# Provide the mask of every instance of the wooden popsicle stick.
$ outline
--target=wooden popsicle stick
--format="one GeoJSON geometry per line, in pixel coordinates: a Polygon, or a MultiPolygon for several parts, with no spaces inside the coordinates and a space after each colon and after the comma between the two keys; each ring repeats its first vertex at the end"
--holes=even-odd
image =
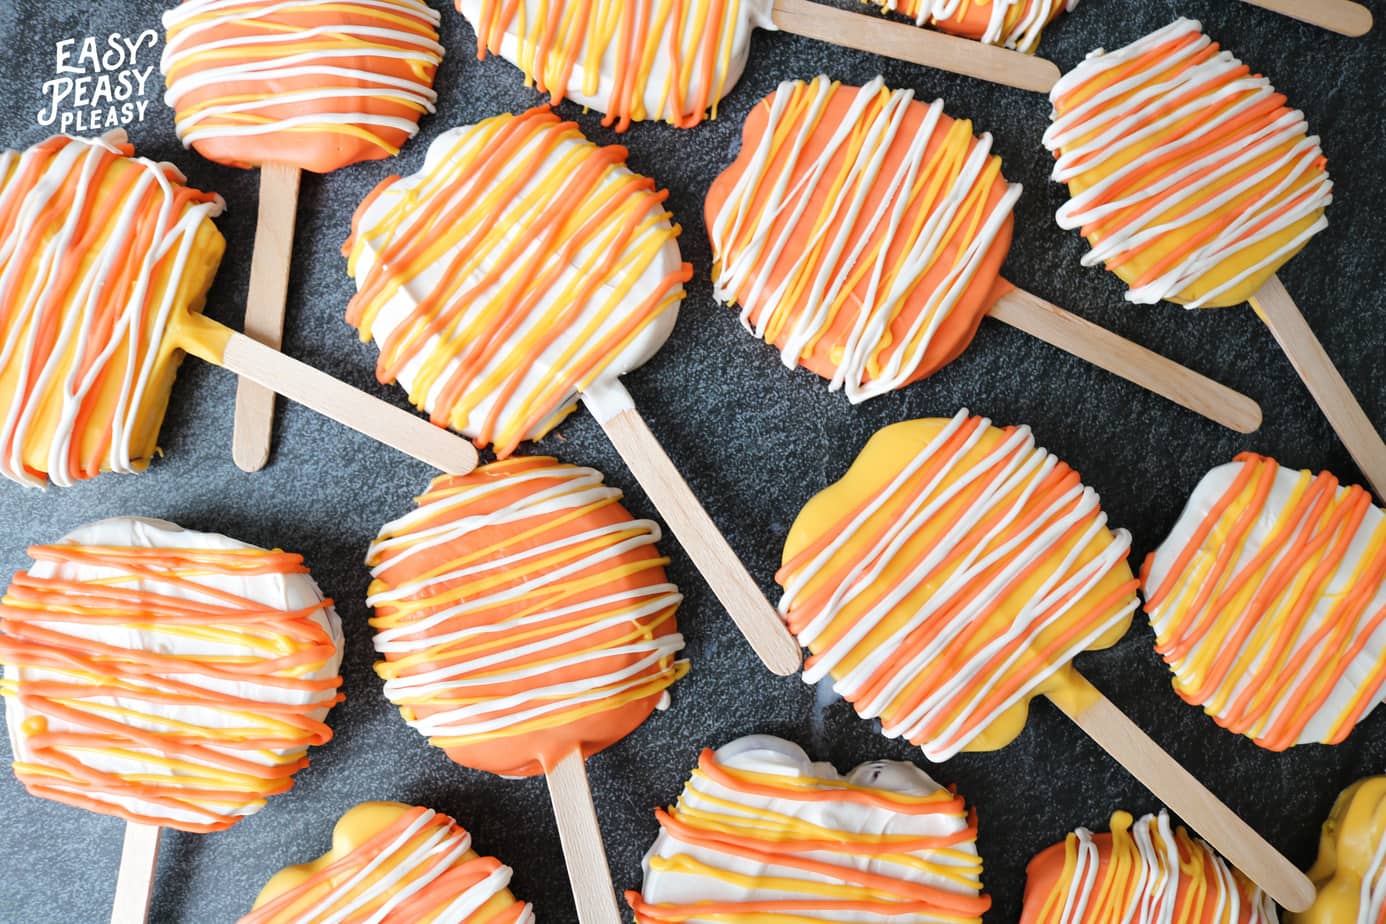
{"type": "Polygon", "coordinates": [[[161,827],[137,822],[127,822],[124,838],[111,918],[112,924],[145,924],[150,904],[158,858],[161,827]]]}
{"type": "Polygon", "coordinates": [[[1381,433],[1371,422],[1278,277],[1272,276],[1250,299],[1251,304],[1268,327],[1378,497],[1386,500],[1386,446],[1381,433]]]}
{"type": "MultiPolygon", "coordinates": [[[[279,349],[282,339],[301,172],[298,167],[270,162],[260,169],[259,208],[243,329],[246,335],[268,346],[279,349]]],[[[274,392],[246,378],[238,381],[235,409],[232,454],[235,465],[247,472],[259,471],[267,463],[270,451],[275,401],[274,392]]]]}
{"type": "Polygon", "coordinates": [[[991,310],[990,316],[1160,395],[1226,427],[1242,433],[1254,432],[1261,425],[1262,415],[1259,405],[1249,397],[1023,290],[1015,289],[1002,296],[991,310]]]}
{"type": "Polygon", "coordinates": [[[1260,7],[1312,25],[1352,37],[1357,37],[1366,34],[1373,27],[1373,15],[1367,7],[1351,0],[1242,0],[1250,5],[1260,7]]]}
{"type": "Polygon", "coordinates": [[[802,663],[801,648],[769,602],[636,410],[629,395],[619,381],[612,379],[594,384],[583,393],[584,400],[677,539],[766,667],[780,676],[796,674],[802,663]]]}
{"type": "Polygon", "coordinates": [[[874,53],[897,59],[1035,92],[1048,93],[1061,76],[1054,62],[1015,51],[886,19],[843,10],[810,0],[773,0],[772,19],[778,29],[840,46],[874,53]]]}
{"type": "Polygon", "coordinates": [[[477,467],[476,447],[463,438],[416,415],[363,392],[323,372],[234,331],[202,315],[193,314],[181,320],[186,332],[178,344],[194,355],[262,385],[283,396],[449,474],[465,474],[477,467]]]}
{"type": "Polygon", "coordinates": [[[1077,671],[1072,669],[1074,698],[1056,694],[1050,698],[1089,736],[1217,850],[1282,906],[1294,912],[1306,910],[1316,898],[1316,890],[1309,878],[1217,798],[1077,671]]]}
{"type": "Polygon", "coordinates": [[[573,751],[547,772],[546,777],[580,924],[622,924],[616,900],[603,840],[586,774],[583,756],[579,751],[573,751]]]}

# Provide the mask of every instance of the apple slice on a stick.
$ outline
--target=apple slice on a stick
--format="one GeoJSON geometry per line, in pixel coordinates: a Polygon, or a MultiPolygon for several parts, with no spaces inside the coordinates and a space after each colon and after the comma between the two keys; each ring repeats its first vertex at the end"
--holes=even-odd
{"type": "Polygon", "coordinates": [[[461,766],[510,777],[546,775],[571,880],[582,924],[616,924],[620,920],[583,759],[617,742],[668,703],[668,689],[688,668],[675,658],[684,645],[675,620],[681,596],[664,571],[658,523],[633,518],[599,472],[537,455],[495,461],[464,477],[440,476],[416,500],[417,508],[383,527],[366,556],[373,579],[367,593],[384,691],[408,723],[461,766]]]}
{"type": "Polygon", "coordinates": [[[1243,0],[1243,2],[1287,16],[1321,28],[1351,37],[1359,37],[1370,31],[1373,25],[1373,14],[1369,8],[1353,0],[1243,0]]]}
{"type": "Polygon", "coordinates": [[[450,130],[433,142],[420,173],[383,182],[358,208],[345,249],[358,290],[347,310],[347,320],[382,347],[376,377],[401,383],[436,422],[465,433],[506,459],[523,441],[544,436],[582,400],[591,407],[678,540],[771,671],[791,674],[799,665],[798,650],[744,566],[636,413],[618,378],[653,357],[672,332],[691,267],[683,263],[662,190],[624,166],[624,148],[594,145],[546,106],[450,130]],[[530,188],[521,178],[540,178],[530,188]]]}
{"type": "Polygon", "coordinates": [[[0,177],[10,209],[0,216],[0,267],[21,261],[50,266],[52,273],[19,275],[0,303],[0,407],[8,408],[10,424],[0,435],[0,473],[27,485],[68,485],[104,471],[139,472],[157,452],[157,438],[182,356],[188,352],[242,375],[445,471],[464,472],[475,466],[475,449],[405,410],[392,406],[201,315],[225,247],[213,221],[224,205],[218,196],[187,187],[175,167],[136,157],[120,130],[99,139],[51,138],[20,153],[9,152],[8,163],[26,165],[0,177]],[[71,197],[63,211],[41,208],[56,188],[71,197]],[[71,228],[91,228],[74,246],[71,228]]]}
{"type": "Polygon", "coordinates": [[[788,533],[778,580],[785,590],[778,609],[810,653],[803,679],[814,684],[827,680],[867,720],[880,720],[884,734],[914,742],[931,760],[944,761],[961,752],[1002,749],[1022,733],[1033,697],[1048,696],[1116,759],[1271,895],[1290,909],[1306,908],[1315,893],[1307,878],[1112,706],[1072,665],[1078,654],[1113,646],[1127,633],[1138,605],[1138,583],[1127,561],[1132,537],[1124,530],[1110,528],[1096,492],[1082,483],[1079,474],[1042,446],[1027,426],[996,426],[963,410],[953,417],[906,421],[877,431],[841,479],[808,500],[788,533]]]}
{"type": "Polygon", "coordinates": [[[988,314],[1235,430],[1249,432],[1260,426],[1260,409],[1251,399],[1014,286],[998,275],[1012,241],[1012,209],[1023,190],[1005,181],[989,135],[974,136],[970,124],[948,117],[940,100],[925,104],[907,90],[889,91],[880,77],[861,87],[842,86],[821,75],[811,81],[785,81],[749,113],[736,160],[712,183],[704,207],[713,256],[716,297],[738,308],[743,327],[777,347],[786,366],[802,366],[827,379],[855,404],[930,377],[964,351],[988,314]]]}
{"type": "MultiPolygon", "coordinates": [[[[421,0],[348,0],[318,4],[288,4],[275,0],[186,0],[163,15],[168,37],[161,62],[180,139],[208,159],[233,167],[261,167],[258,219],[244,325],[246,335],[276,349],[281,344],[301,170],[324,174],[359,162],[393,156],[416,131],[420,116],[434,109],[433,77],[443,53],[436,30],[441,16],[421,0]]],[[[245,471],[258,471],[269,459],[274,407],[273,392],[244,377],[237,390],[232,459],[245,471]]]]}
{"type": "Polygon", "coordinates": [[[16,779],[33,795],[126,820],[125,834],[111,915],[112,924],[143,924],[148,914],[163,827],[199,834],[225,830],[292,787],[294,773],[308,765],[308,749],[333,737],[324,719],[340,701],[341,621],[297,554],[253,546],[223,535],[195,532],[161,520],[119,517],[88,523],[52,543],[28,548],[32,564],[11,579],[0,606],[0,660],[3,664],[16,779]],[[227,690],[228,665],[234,665],[235,690],[227,690]]]}
{"type": "Polygon", "coordinates": [[[1056,156],[1054,179],[1069,185],[1070,198],[1056,215],[1061,227],[1080,229],[1092,247],[1083,262],[1105,265],[1129,285],[1128,300],[1142,305],[1167,300],[1191,309],[1231,307],[1248,301],[1262,318],[1378,495],[1386,491],[1386,444],[1339,374],[1275,273],[1327,226],[1333,188],[1322,149],[1300,110],[1293,110],[1265,77],[1256,74],[1204,33],[1199,22],[1182,19],[1115,51],[1092,54],[1063,78],[1053,95],[1053,121],[1043,140],[1056,156]],[[1123,94],[1107,106],[1094,106],[1090,93],[1104,92],[1115,67],[1123,73],[1123,94]]]}
{"type": "Polygon", "coordinates": [[[566,99],[606,115],[603,123],[623,132],[636,120],[658,120],[689,129],[711,116],[745,71],[751,52],[751,34],[758,28],[775,30],[1043,94],[1056,83],[1060,71],[1052,62],[1002,47],[807,0],[773,0],[767,3],[737,2],[717,5],[712,13],[697,4],[676,4],[656,17],[645,2],[616,4],[602,17],[564,14],[562,0],[522,0],[504,5],[490,0],[456,0],[457,7],[476,31],[478,57],[496,53],[523,71],[527,82],[556,103],[566,99]]]}

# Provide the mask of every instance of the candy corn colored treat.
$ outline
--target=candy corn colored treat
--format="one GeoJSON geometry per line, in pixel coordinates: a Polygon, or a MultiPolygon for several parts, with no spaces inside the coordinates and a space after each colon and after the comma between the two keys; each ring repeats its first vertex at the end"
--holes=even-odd
{"type": "Polygon", "coordinates": [[[862,765],[843,777],[828,763],[813,763],[800,747],[778,738],[758,735],[738,739],[714,751],[705,749],[676,806],[656,812],[662,831],[644,859],[644,889],[625,894],[639,924],[729,920],[749,922],[810,921],[978,924],[991,901],[981,893],[981,862],[976,849],[976,819],[959,796],[945,790],[913,764],[886,760],[862,765]]]}
{"type": "Polygon", "coordinates": [[[674,657],[684,644],[674,619],[681,596],[662,570],[667,561],[654,547],[661,534],[656,522],[633,519],[620,504],[621,491],[603,485],[600,472],[528,456],[482,466],[467,476],[438,478],[417,501],[417,509],[384,527],[366,558],[374,576],[367,603],[375,609],[376,648],[386,659],[377,665],[388,698],[399,707],[408,723],[464,766],[510,776],[544,773],[576,749],[588,756],[621,739],[667,701],[666,690],[688,667],[674,657]]]}
{"type": "Polygon", "coordinates": [[[1066,689],[1070,661],[1081,651],[1113,645],[1128,629],[1138,587],[1125,560],[1131,540],[1125,530],[1110,531],[1096,493],[1079,481],[1079,474],[1038,445],[1027,427],[998,428],[963,411],[951,419],[914,420],[890,426],[874,435],[843,478],[811,499],[791,527],[777,580],[785,589],[779,607],[792,631],[811,652],[803,676],[811,684],[831,674],[835,688],[865,718],[880,718],[884,735],[909,739],[939,762],[963,750],[988,750],[1008,744],[1023,728],[1030,698],[1066,689]]]}
{"type": "Polygon", "coordinates": [[[322,174],[359,161],[390,157],[416,132],[419,116],[434,110],[433,77],[443,52],[436,30],[440,15],[421,0],[188,0],[163,14],[168,37],[160,64],[168,86],[166,101],[175,111],[177,133],[184,143],[213,161],[247,168],[277,161],[322,174]]]}
{"type": "Polygon", "coordinates": [[[940,30],[1029,53],[1034,51],[1040,40],[1043,29],[1065,11],[1072,11],[1078,4],[1078,0],[872,0],[883,8],[913,18],[918,25],[933,25],[940,30]]]}
{"type": "Polygon", "coordinates": [[[738,306],[746,329],[779,348],[785,366],[801,365],[824,377],[856,403],[927,377],[966,349],[984,316],[1007,287],[998,276],[1012,237],[1011,210],[1022,189],[1004,180],[988,134],[974,137],[971,124],[945,116],[941,101],[918,103],[910,90],[888,91],[879,77],[863,88],[844,87],[820,76],[810,82],[786,82],[754,109],[745,124],[740,155],[709,189],[705,213],[713,250],[716,298],[738,306]]]}
{"type": "Polygon", "coordinates": [[[361,924],[378,921],[445,922],[452,924],[532,924],[534,916],[531,906],[515,898],[508,889],[512,870],[494,858],[480,856],[473,851],[470,834],[449,817],[425,808],[390,802],[362,803],[344,814],[333,829],[332,849],[315,861],[282,870],[268,882],[256,900],[253,911],[240,919],[240,924],[361,924]]]}
{"type": "Polygon", "coordinates": [[[170,324],[187,312],[200,312],[224,250],[224,240],[211,221],[224,207],[220,197],[188,188],[176,167],[134,157],[122,130],[91,141],[55,136],[22,152],[0,151],[0,474],[23,484],[42,487],[48,480],[63,487],[106,470],[129,472],[143,470],[155,452],[158,433],[182,353],[168,335],[170,324]]]}
{"type": "Polygon", "coordinates": [[[1111,818],[1111,833],[1096,834],[1081,828],[1035,857],[1028,866],[1021,924],[1184,924],[1273,924],[1278,920],[1274,903],[1200,839],[1193,838],[1181,827],[1173,829],[1164,811],[1134,821],[1128,813],[1118,811],[1111,818]]]}
{"type": "Polygon", "coordinates": [[[773,28],[769,0],[694,0],[672,4],[643,0],[602,5],[586,0],[457,0],[457,8],[475,28],[479,58],[496,53],[522,69],[527,83],[548,94],[555,103],[565,98],[607,114],[602,123],[624,131],[632,121],[653,119],[688,128],[701,122],[738,80],[746,66],[752,28],[773,28]]]}
{"type": "Polygon", "coordinates": [[[1303,913],[1288,915],[1289,924],[1379,924],[1386,916],[1386,777],[1376,776],[1357,781],[1340,794],[1323,826],[1318,857],[1308,874],[1319,890],[1312,907],[1303,913]]]}
{"type": "Polygon", "coordinates": [[[382,349],[376,373],[382,382],[399,381],[436,423],[459,430],[505,458],[523,440],[541,437],[574,409],[580,389],[638,367],[657,351],[672,330],[692,267],[681,262],[674,226],[663,204],[667,194],[625,166],[626,149],[587,142],[576,125],[542,107],[446,132],[430,146],[422,171],[408,178],[385,180],[357,210],[345,251],[358,288],[346,315],[365,341],[373,337],[382,349]]]}
{"type": "Polygon", "coordinates": [[[1226,306],[1244,302],[1327,223],[1322,215],[1333,194],[1317,138],[1309,135],[1303,113],[1291,109],[1268,82],[1204,35],[1198,22],[1182,19],[1115,52],[1095,52],[1060,80],[1051,93],[1053,120],[1044,143],[1057,156],[1054,179],[1068,184],[1072,199],[1057,212],[1061,227],[1079,228],[1092,246],[1083,265],[1104,264],[1131,287],[1126,299],[1145,305],[1168,299],[1192,308],[1226,306]]]}
{"type": "Polygon", "coordinates": [[[267,797],[289,790],[296,772],[307,765],[306,749],[332,738],[323,718],[339,696],[342,629],[330,600],[324,599],[298,555],[260,549],[221,535],[188,531],[163,521],[127,517],[99,521],[77,529],[54,544],[29,548],[34,565],[15,576],[0,603],[0,659],[4,665],[3,691],[15,774],[32,794],[133,821],[194,832],[219,831],[262,808],[267,797]]]}
{"type": "Polygon", "coordinates": [[[1174,671],[1174,687],[1185,700],[1202,707],[1216,722],[1275,751],[1311,742],[1340,743],[1383,697],[1386,673],[1386,516],[1362,487],[1342,487],[1331,474],[1290,470],[1263,456],[1245,453],[1202,478],[1169,536],[1145,562],[1142,575],[1147,610],[1156,633],[1158,649],[1174,671]]]}

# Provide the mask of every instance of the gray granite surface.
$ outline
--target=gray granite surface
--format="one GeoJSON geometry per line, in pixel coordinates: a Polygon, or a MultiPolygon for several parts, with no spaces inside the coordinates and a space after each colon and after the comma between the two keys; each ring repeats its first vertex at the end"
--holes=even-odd
{"type": "MultiPolygon", "coordinates": [[[[1136,562],[1164,536],[1200,475],[1245,448],[1357,481],[1356,469],[1265,330],[1247,307],[1203,312],[1125,305],[1115,277],[1078,265],[1087,245],[1052,222],[1065,192],[1047,180],[1050,159],[1039,143],[1049,112],[1045,98],[791,37],[758,34],[749,69],[713,122],[683,133],[661,124],[640,124],[623,137],[633,166],[667,184],[696,276],[669,345],[627,383],[651,425],[768,594],[787,525],[810,494],[840,476],[871,432],[889,422],[969,408],[1001,422],[1024,422],[1100,491],[1111,521],[1134,532],[1136,562]],[[701,198],[712,177],[733,158],[746,111],[781,80],[823,73],[854,83],[881,73],[995,134],[1008,178],[1025,183],[1007,275],[1019,284],[1260,399],[1266,424],[1251,437],[1234,434],[1006,327],[988,321],[967,354],[930,380],[855,408],[809,373],[788,370],[711,298],[701,198]]],[[[325,851],[334,819],[358,801],[387,798],[422,803],[453,814],[474,832],[477,845],[515,866],[514,888],[549,923],[575,920],[543,780],[503,780],[456,766],[408,728],[380,694],[366,620],[364,550],[380,525],[405,511],[432,474],[427,468],[295,406],[281,407],[274,456],[263,473],[244,475],[230,462],[232,376],[192,360],[181,373],[160,441],[167,454],[141,476],[105,476],[69,490],[28,491],[0,482],[0,576],[26,566],[25,545],[51,540],[87,520],[119,514],[149,515],[303,553],[346,623],[345,703],[332,712],[335,740],[316,750],[294,789],[230,830],[209,836],[166,834],[151,919],[158,922],[232,922],[274,871],[325,851]]],[[[1363,39],[1340,38],[1230,0],[1087,0],[1047,34],[1041,51],[1067,69],[1095,46],[1117,47],[1183,14],[1202,18],[1211,33],[1276,82],[1321,135],[1337,188],[1329,226],[1281,274],[1373,420],[1386,423],[1385,304],[1382,261],[1386,149],[1382,73],[1386,27],[1363,39]]],[[[674,705],[588,764],[618,890],[639,886],[641,856],[657,832],[652,809],[674,799],[701,749],[754,731],[784,735],[844,769],[871,758],[923,759],[908,744],[883,738],[845,704],[762,669],[674,541],[667,541],[693,672],[674,689],[674,705]]],[[[1338,790],[1386,761],[1386,711],[1368,718],[1344,744],[1271,754],[1224,730],[1177,698],[1140,619],[1120,645],[1079,659],[1081,668],[1129,714],[1298,864],[1312,861],[1319,825],[1338,790]]],[[[505,61],[476,61],[472,29],[446,9],[440,109],[396,161],[363,164],[303,183],[285,351],[403,407],[403,392],[374,381],[375,349],[360,344],[341,316],[352,287],[339,252],[354,205],[386,174],[416,170],[429,140],[447,128],[540,101],[505,61]]],[[[1027,859],[1078,824],[1102,828],[1112,810],[1153,811],[1157,801],[1048,703],[1037,703],[1021,738],[998,753],[962,755],[929,771],[976,804],[992,923],[1017,920],[1027,859]]],[[[0,922],[104,921],[111,897],[123,823],[31,797],[6,773],[0,781],[0,922]]],[[[22,148],[54,130],[39,124],[60,40],[157,29],[161,1],[5,0],[0,6],[0,138],[22,148]]],[[[238,325],[246,287],[255,213],[256,175],[211,164],[178,146],[154,71],[143,121],[130,127],[141,154],[176,162],[197,186],[221,191],[230,207],[219,223],[230,244],[208,313],[238,325]]],[[[601,468],[639,516],[654,511],[589,415],[579,413],[531,451],[601,468]]],[[[597,141],[616,141],[597,115],[562,106],[597,141]]],[[[157,63],[147,39],[135,67],[157,63]]]]}

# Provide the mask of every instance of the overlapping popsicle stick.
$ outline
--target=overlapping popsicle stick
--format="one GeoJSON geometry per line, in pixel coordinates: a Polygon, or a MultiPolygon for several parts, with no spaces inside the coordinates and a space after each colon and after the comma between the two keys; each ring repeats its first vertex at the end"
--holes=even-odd
{"type": "Polygon", "coordinates": [[[1248,4],[1259,7],[1332,31],[1351,37],[1363,36],[1373,27],[1373,14],[1368,7],[1352,0],[1242,0],[1248,4]]]}
{"type": "Polygon", "coordinates": [[[67,484],[108,471],[139,472],[156,453],[159,429],[184,351],[239,372],[446,471],[463,472],[475,465],[475,448],[405,411],[375,399],[201,315],[225,246],[213,220],[224,206],[219,196],[189,188],[175,167],[136,157],[121,130],[100,139],[51,138],[22,152],[0,153],[0,249],[6,266],[47,264],[58,269],[46,274],[12,274],[23,283],[10,288],[0,309],[0,395],[3,474],[26,485],[67,484]],[[69,201],[68,209],[44,208],[55,189],[69,201]],[[75,247],[70,239],[78,227],[87,229],[75,247]]]}
{"type": "Polygon", "coordinates": [[[856,13],[809,0],[773,0],[772,20],[778,29],[840,46],[869,52],[1029,91],[1047,93],[1059,79],[1060,71],[1053,62],[1027,54],[953,35],[856,13]]]}
{"type": "MultiPolygon", "coordinates": [[[[282,342],[301,170],[293,165],[270,163],[261,167],[258,217],[243,328],[246,335],[267,346],[278,349],[282,342]]],[[[259,471],[267,463],[271,447],[275,401],[273,391],[247,378],[240,378],[237,387],[233,433],[233,460],[238,467],[247,472],[259,471]]]]}
{"type": "Polygon", "coordinates": [[[366,393],[202,315],[188,315],[174,329],[186,334],[175,339],[179,346],[198,357],[259,384],[272,391],[449,474],[464,474],[476,467],[478,457],[475,447],[460,437],[429,424],[427,420],[366,393]]]}

